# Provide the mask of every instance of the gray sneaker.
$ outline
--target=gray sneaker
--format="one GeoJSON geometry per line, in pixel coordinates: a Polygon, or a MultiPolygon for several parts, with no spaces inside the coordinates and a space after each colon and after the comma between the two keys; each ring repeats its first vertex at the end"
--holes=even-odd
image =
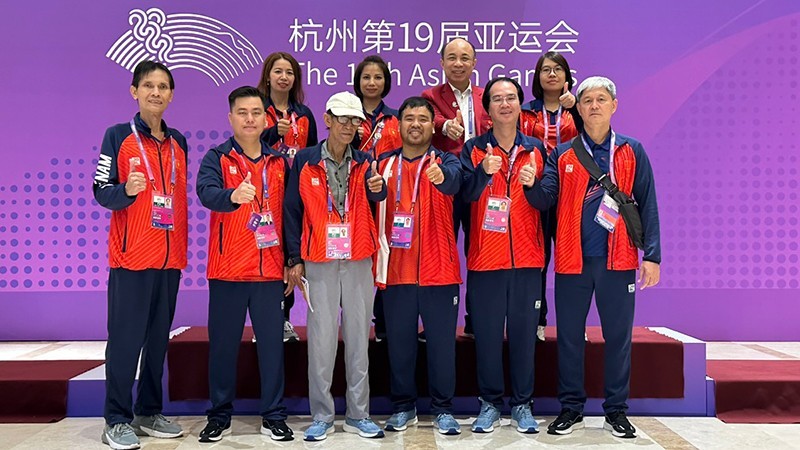
{"type": "Polygon", "coordinates": [[[184,435],[181,426],[168,420],[162,413],[150,416],[135,416],[130,426],[138,436],[150,436],[158,438],[176,438],[184,435]]]}
{"type": "Polygon", "coordinates": [[[284,325],[283,342],[295,342],[299,340],[299,336],[294,329],[293,325],[287,320],[284,321],[284,325]]]}
{"type": "Polygon", "coordinates": [[[101,437],[102,442],[108,445],[113,449],[125,450],[126,449],[140,449],[140,442],[134,431],[130,425],[126,423],[117,423],[119,424],[110,425],[106,424],[101,437]]]}

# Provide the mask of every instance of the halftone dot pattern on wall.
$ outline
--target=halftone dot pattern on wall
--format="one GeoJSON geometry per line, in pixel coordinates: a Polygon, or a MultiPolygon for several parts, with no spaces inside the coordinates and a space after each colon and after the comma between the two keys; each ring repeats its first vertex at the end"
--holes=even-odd
{"type": "Polygon", "coordinates": [[[775,30],[746,49],[718,70],[687,102],[647,148],[655,170],[659,197],[663,251],[662,278],[664,286],[680,288],[798,288],[798,272],[800,253],[798,246],[798,183],[798,131],[797,33],[775,30]],[[701,136],[710,146],[702,147],[695,143],[701,136]],[[674,163],[676,158],[686,161],[679,170],[674,163]]]}

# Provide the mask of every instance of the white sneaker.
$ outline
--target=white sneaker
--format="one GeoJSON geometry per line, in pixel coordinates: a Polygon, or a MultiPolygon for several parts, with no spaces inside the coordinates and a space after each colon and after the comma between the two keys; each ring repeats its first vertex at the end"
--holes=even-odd
{"type": "Polygon", "coordinates": [[[545,340],[545,326],[541,325],[539,325],[536,332],[537,340],[544,342],[545,340]]]}
{"type": "Polygon", "coordinates": [[[283,340],[284,342],[295,341],[299,341],[299,336],[294,329],[293,325],[287,320],[284,321],[283,340]]]}

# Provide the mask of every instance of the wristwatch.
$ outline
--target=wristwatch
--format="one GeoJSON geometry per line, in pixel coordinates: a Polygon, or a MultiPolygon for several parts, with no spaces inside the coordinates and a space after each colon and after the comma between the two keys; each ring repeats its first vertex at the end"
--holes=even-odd
{"type": "Polygon", "coordinates": [[[292,267],[299,264],[303,264],[304,262],[302,258],[298,257],[290,257],[287,262],[287,267],[292,267]]]}

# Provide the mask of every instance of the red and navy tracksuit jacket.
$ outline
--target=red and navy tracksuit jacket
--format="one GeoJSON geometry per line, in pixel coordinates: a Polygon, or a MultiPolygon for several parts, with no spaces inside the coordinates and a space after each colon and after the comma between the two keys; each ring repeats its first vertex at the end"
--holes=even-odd
{"type": "MultiPolygon", "coordinates": [[[[329,262],[326,253],[327,225],[331,223],[343,223],[345,218],[341,217],[335,205],[329,214],[328,209],[328,200],[329,196],[326,170],[321,161],[322,142],[314,146],[304,149],[297,153],[291,170],[284,203],[284,230],[288,257],[300,257],[305,261],[318,262],[329,262]]],[[[354,150],[348,189],[350,205],[348,221],[351,225],[351,261],[372,257],[377,249],[377,232],[370,203],[382,201],[387,196],[385,183],[380,193],[372,193],[367,187],[367,180],[371,175],[371,167],[372,157],[366,153],[354,150]]]]}
{"type": "Polygon", "coordinates": [[[507,154],[501,150],[491,131],[468,141],[465,145],[460,157],[464,173],[464,180],[461,194],[464,201],[470,204],[470,245],[467,257],[467,269],[471,271],[484,271],[519,268],[542,268],[544,264],[544,246],[540,212],[529,202],[519,179],[520,169],[533,159],[537,170],[537,174],[541,175],[544,164],[544,149],[541,141],[517,132],[514,147],[522,146],[516,157],[509,183],[508,179],[509,161],[513,148],[507,154]],[[483,225],[484,216],[490,196],[509,197],[511,201],[508,228],[506,233],[484,230],[483,225]],[[487,155],[487,147],[490,142],[493,147],[493,154],[502,156],[502,169],[490,177],[484,170],[481,163],[487,155]]]}
{"type": "MultiPolygon", "coordinates": [[[[544,174],[526,194],[538,208],[545,210],[557,202],[558,220],[555,251],[555,272],[562,274],[581,274],[583,259],[582,224],[585,214],[596,215],[596,208],[585,208],[584,204],[590,185],[591,177],[576,156],[571,141],[558,147],[548,158],[544,174]]],[[[637,203],[644,232],[644,260],[660,263],[661,257],[659,222],[654,179],[651,164],[640,142],[630,137],[616,133],[616,148],[613,164],[616,183],[620,190],[633,198],[637,203]]],[[[613,233],[608,233],[608,256],[607,269],[621,271],[638,269],[639,265],[638,252],[631,242],[623,219],[620,216],[613,233]]]]}
{"type": "MultiPolygon", "coordinates": [[[[422,165],[417,197],[413,212],[414,227],[411,245],[409,249],[391,248],[388,265],[386,285],[415,284],[422,286],[436,286],[461,284],[460,265],[453,229],[453,197],[458,194],[462,180],[461,163],[455,155],[431,148],[424,155],[413,160],[403,158],[401,148],[382,154],[378,162],[379,171],[382,175],[394,155],[390,175],[386,181],[387,186],[385,232],[387,242],[391,242],[391,233],[395,210],[402,213],[411,212],[412,198],[416,175],[420,163],[422,165]],[[434,150],[437,162],[444,174],[445,180],[439,185],[434,185],[425,174],[430,165],[430,150],[434,150]],[[397,205],[397,164],[403,164],[401,198],[397,205]]],[[[376,212],[376,222],[380,218],[376,212]]]]}
{"type": "Polygon", "coordinates": [[[94,178],[93,189],[95,199],[101,206],[112,210],[109,238],[109,264],[111,268],[121,268],[137,271],[148,269],[184,269],[187,264],[187,145],[185,137],[175,129],[168,128],[163,120],[161,126],[165,133],[165,139],[160,142],[151,135],[150,129],[137,112],[134,120],[153,174],[156,192],[173,194],[174,230],[157,229],[152,226],[152,198],[154,187],[148,180],[146,189],[133,197],[126,195],[125,188],[132,162],[136,161],[137,171],[144,173],[147,179],[147,172],[139,147],[128,122],[115,125],[106,130],[94,178]],[[175,149],[176,184],[171,187],[172,161],[171,142],[175,149]]]}
{"type": "Polygon", "coordinates": [[[282,141],[288,146],[300,149],[316,145],[318,142],[316,122],[312,112],[306,105],[294,103],[290,102],[286,118],[291,121],[291,116],[294,115],[298,131],[296,137],[292,128],[283,136],[279,135],[277,129],[277,121],[282,118],[280,113],[275,107],[270,98],[267,98],[266,109],[266,127],[262,135],[262,139],[266,141],[268,145],[275,149],[279,148],[282,141]]]}
{"type": "Polygon", "coordinates": [[[262,143],[262,154],[256,162],[246,156],[238,143],[231,137],[227,141],[208,151],[202,161],[197,180],[196,192],[202,204],[211,210],[207,278],[228,281],[271,281],[282,280],[285,261],[283,238],[277,246],[259,249],[256,244],[255,234],[246,226],[253,212],[271,212],[278,236],[282,238],[283,226],[283,202],[289,169],[286,157],[262,143]],[[251,183],[256,189],[255,199],[251,203],[239,205],[230,201],[231,194],[244,180],[249,172],[251,176],[251,183]],[[263,170],[265,166],[269,197],[265,200],[262,180],[263,170]]]}
{"type": "MultiPolygon", "coordinates": [[[[524,135],[531,136],[543,142],[546,148],[548,157],[557,146],[557,134],[556,129],[557,119],[555,114],[547,114],[548,118],[543,116],[543,101],[539,99],[536,99],[523,105],[519,121],[519,129],[524,135]],[[545,142],[545,126],[548,126],[547,138],[547,142],[545,142]]],[[[573,105],[573,108],[561,110],[560,133],[561,143],[567,142],[576,137],[583,128],[583,122],[577,111],[577,107],[573,105]]]]}
{"type": "Polygon", "coordinates": [[[399,116],[397,111],[388,107],[382,101],[372,114],[363,111],[367,120],[363,121],[361,127],[363,131],[363,139],[356,134],[351,144],[356,149],[369,153],[374,159],[378,159],[382,154],[396,149],[402,147],[402,142],[399,131],[399,116]],[[380,131],[380,137],[376,143],[373,138],[379,127],[379,123],[383,123],[383,127],[380,131]]]}

